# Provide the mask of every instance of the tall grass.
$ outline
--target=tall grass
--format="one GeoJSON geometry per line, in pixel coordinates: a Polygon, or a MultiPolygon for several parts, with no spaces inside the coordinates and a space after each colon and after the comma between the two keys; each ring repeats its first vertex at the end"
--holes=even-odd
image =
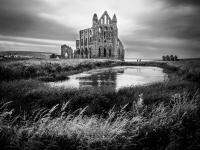
{"type": "Polygon", "coordinates": [[[114,91],[106,87],[93,89],[89,88],[83,89],[68,89],[52,87],[47,86],[47,85],[36,80],[15,80],[17,81],[3,82],[0,85],[0,93],[1,101],[6,102],[13,101],[12,105],[15,109],[16,112],[21,113],[25,112],[31,114],[37,108],[50,108],[55,105],[59,103],[60,104],[70,100],[70,111],[74,111],[81,107],[89,106],[86,112],[88,116],[89,115],[97,114],[108,115],[108,112],[114,105],[116,110],[123,106],[127,104],[126,111],[129,111],[132,105],[131,104],[132,102],[137,100],[139,95],[143,93],[144,102],[146,105],[150,105],[154,103],[164,102],[167,103],[171,95],[172,95],[178,91],[180,92],[189,91],[192,95],[196,90],[199,86],[183,81],[176,81],[164,83],[156,83],[148,86],[132,87],[120,89],[119,91],[114,91]]]}
{"type": "Polygon", "coordinates": [[[26,61],[18,61],[3,63],[0,66],[0,72],[1,76],[0,77],[0,81],[8,81],[18,79],[38,78],[39,80],[46,81],[52,81],[63,80],[67,79],[67,76],[76,73],[95,68],[100,67],[106,67],[113,66],[113,61],[105,60],[106,61],[95,60],[97,61],[92,60],[84,61],[78,61],[78,63],[70,63],[70,60],[50,61],[46,61],[36,62],[29,60],[28,62],[26,61]]]}
{"type": "MultiPolygon", "coordinates": [[[[38,111],[38,113],[34,115],[35,120],[24,120],[23,122],[13,126],[8,120],[9,117],[12,117],[12,110],[8,110],[7,107],[10,103],[3,104],[1,107],[0,123],[1,133],[0,141],[5,140],[8,142],[2,145],[3,148],[7,148],[11,146],[18,149],[128,149],[132,148],[139,149],[146,149],[144,148],[153,149],[169,149],[173,146],[179,149],[182,147],[187,149],[187,146],[198,146],[193,140],[200,133],[191,131],[184,123],[191,123],[187,120],[194,119],[199,119],[193,116],[199,116],[198,112],[199,108],[199,97],[198,93],[191,98],[190,99],[186,93],[179,93],[170,97],[170,103],[166,105],[163,103],[156,105],[152,105],[151,109],[147,108],[147,106],[139,107],[134,102],[131,111],[125,111],[125,106],[118,111],[111,109],[108,114],[107,118],[97,115],[88,116],[84,114],[88,107],[81,109],[81,108],[72,113],[66,111],[70,102],[67,102],[59,106],[59,104],[55,105],[51,109],[38,111]],[[190,143],[183,143],[173,140],[174,136],[178,136],[175,138],[187,138],[188,134],[191,136],[190,143]],[[185,135],[175,133],[182,128],[189,131],[185,135]],[[7,116],[7,124],[4,121],[7,116]],[[180,147],[176,147],[178,142],[180,147]],[[173,145],[172,141],[177,143],[173,145]],[[156,140],[152,142],[152,144],[150,140],[156,140]]],[[[195,131],[200,130],[198,127],[195,131]]]]}

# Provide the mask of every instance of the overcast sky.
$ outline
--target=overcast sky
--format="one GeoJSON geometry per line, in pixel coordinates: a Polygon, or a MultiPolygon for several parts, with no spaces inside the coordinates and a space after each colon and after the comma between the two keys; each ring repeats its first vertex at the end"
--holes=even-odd
{"type": "Polygon", "coordinates": [[[0,51],[11,50],[22,50],[50,52],[55,52],[60,53],[60,45],[65,43],[75,48],[75,41],[78,35],[78,31],[84,28],[88,28],[92,26],[92,18],[94,13],[97,13],[99,18],[106,9],[111,18],[115,12],[118,20],[119,37],[123,43],[126,51],[126,57],[155,58],[159,58],[165,54],[175,54],[181,57],[200,57],[200,0],[0,0],[0,51]]]}

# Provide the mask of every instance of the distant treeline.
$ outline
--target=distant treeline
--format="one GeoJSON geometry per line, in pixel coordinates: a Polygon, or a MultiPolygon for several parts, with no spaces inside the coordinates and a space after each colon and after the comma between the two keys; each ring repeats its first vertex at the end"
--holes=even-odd
{"type": "Polygon", "coordinates": [[[175,55],[167,55],[165,56],[166,55],[162,56],[162,60],[165,61],[178,61],[179,60],[177,56],[175,55]]]}

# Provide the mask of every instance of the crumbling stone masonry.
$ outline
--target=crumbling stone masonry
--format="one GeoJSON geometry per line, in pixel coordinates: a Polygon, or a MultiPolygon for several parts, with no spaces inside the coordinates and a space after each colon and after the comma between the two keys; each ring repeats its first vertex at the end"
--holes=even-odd
{"type": "Polygon", "coordinates": [[[93,24],[91,28],[80,30],[79,34],[79,38],[76,42],[76,49],[74,53],[74,57],[77,58],[106,58],[124,60],[124,48],[122,43],[119,39],[118,36],[117,19],[115,13],[112,19],[110,17],[107,12],[106,10],[98,20],[97,14],[94,14],[92,22],[93,22],[93,24]]]}
{"type": "Polygon", "coordinates": [[[61,57],[63,58],[67,58],[69,59],[73,58],[73,52],[72,48],[64,44],[65,45],[61,45],[61,57]]]}
{"type": "Polygon", "coordinates": [[[107,12],[106,10],[98,20],[97,14],[93,15],[92,23],[92,27],[82,30],[79,31],[79,38],[76,42],[76,48],[73,53],[73,51],[70,47],[66,45],[62,45],[61,48],[61,56],[64,58],[98,58],[113,59],[124,60],[124,55],[125,51],[122,43],[119,39],[118,36],[117,19],[115,13],[112,19],[110,17],[107,12]]]}

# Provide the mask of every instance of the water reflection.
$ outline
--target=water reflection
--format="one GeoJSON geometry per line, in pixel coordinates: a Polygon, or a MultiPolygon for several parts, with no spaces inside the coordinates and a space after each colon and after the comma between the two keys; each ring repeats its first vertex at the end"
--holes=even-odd
{"type": "Polygon", "coordinates": [[[143,85],[152,83],[156,82],[160,82],[164,81],[168,79],[166,74],[164,73],[162,68],[155,67],[137,66],[119,66],[117,67],[107,68],[101,69],[97,69],[78,74],[70,76],[69,75],[70,79],[66,81],[49,83],[52,86],[62,86],[68,88],[76,88],[93,87],[91,88],[100,87],[109,87],[110,89],[117,90],[120,88],[125,87],[136,85],[143,85]]]}
{"type": "Polygon", "coordinates": [[[91,75],[87,76],[84,76],[76,78],[79,79],[79,85],[80,89],[82,87],[88,86],[97,87],[102,87],[109,86],[111,88],[115,88],[116,86],[117,75],[118,73],[120,74],[124,73],[124,68],[121,68],[117,69],[110,69],[112,70],[108,69],[95,71],[94,72],[92,71],[88,73],[91,75]]]}

